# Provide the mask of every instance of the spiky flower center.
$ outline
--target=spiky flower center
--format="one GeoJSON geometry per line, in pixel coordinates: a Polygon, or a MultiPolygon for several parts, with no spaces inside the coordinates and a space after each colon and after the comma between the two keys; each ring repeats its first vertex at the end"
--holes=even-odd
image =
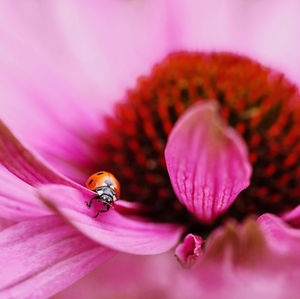
{"type": "Polygon", "coordinates": [[[291,209],[300,203],[300,151],[299,108],[300,98],[296,87],[284,78],[284,76],[247,58],[228,53],[177,53],[169,56],[161,63],[155,66],[150,76],[140,78],[135,89],[128,92],[126,100],[117,104],[115,108],[115,116],[107,118],[107,129],[99,135],[100,163],[96,169],[104,169],[115,174],[122,186],[122,199],[141,202],[150,208],[146,215],[154,220],[181,223],[197,228],[198,223],[177,200],[171,185],[164,158],[164,151],[168,136],[180,115],[191,105],[205,99],[216,99],[221,104],[221,116],[244,137],[249,149],[250,159],[253,166],[253,174],[250,187],[240,194],[224,217],[230,216],[240,220],[251,214],[260,214],[267,212],[278,214],[291,209]]]}

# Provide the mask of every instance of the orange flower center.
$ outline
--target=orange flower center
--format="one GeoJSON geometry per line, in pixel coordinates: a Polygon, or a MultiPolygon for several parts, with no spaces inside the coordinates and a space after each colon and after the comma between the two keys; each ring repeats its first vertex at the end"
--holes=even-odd
{"type": "Polygon", "coordinates": [[[136,88],[128,92],[126,100],[117,104],[115,108],[115,116],[107,118],[107,129],[99,134],[100,163],[96,169],[104,169],[115,174],[122,186],[121,198],[130,201],[137,201],[143,203],[149,207],[147,214],[152,220],[183,223],[193,228],[199,224],[178,201],[173,191],[165,164],[164,151],[169,133],[177,120],[187,107],[204,99],[217,99],[221,106],[221,116],[243,136],[248,146],[250,160],[253,166],[253,174],[250,187],[240,194],[224,217],[230,216],[240,220],[251,214],[259,215],[265,212],[278,214],[291,209],[300,203],[300,128],[299,108],[300,98],[296,87],[278,73],[248,58],[228,53],[189,53],[183,52],[170,55],[162,62],[154,67],[150,76],[139,78],[136,88]]]}

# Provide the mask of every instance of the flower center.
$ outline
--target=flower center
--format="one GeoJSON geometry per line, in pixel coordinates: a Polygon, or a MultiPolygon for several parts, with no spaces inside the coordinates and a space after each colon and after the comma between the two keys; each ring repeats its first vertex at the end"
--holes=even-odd
{"type": "Polygon", "coordinates": [[[219,101],[223,118],[242,135],[248,146],[250,160],[253,167],[253,174],[250,186],[240,194],[231,207],[217,222],[227,217],[231,217],[241,220],[250,214],[260,215],[265,212],[279,214],[300,204],[300,151],[299,108],[300,98],[296,87],[285,79],[284,76],[247,58],[227,53],[184,53],[171,54],[161,63],[155,66],[150,76],[139,78],[136,88],[128,92],[126,100],[116,105],[115,116],[107,118],[107,129],[99,135],[100,163],[97,167],[115,173],[122,186],[121,199],[141,202],[149,207],[147,214],[152,220],[182,223],[189,226],[191,231],[198,231],[201,225],[180,203],[174,194],[166,167],[164,156],[164,151],[168,136],[178,118],[189,106],[205,99],[215,99],[219,101]]]}

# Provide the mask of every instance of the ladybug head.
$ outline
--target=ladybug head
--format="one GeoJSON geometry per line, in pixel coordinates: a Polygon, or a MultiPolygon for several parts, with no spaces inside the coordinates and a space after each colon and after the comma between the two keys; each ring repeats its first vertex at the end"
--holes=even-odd
{"type": "Polygon", "coordinates": [[[102,194],[100,197],[100,201],[105,205],[109,205],[113,203],[113,198],[109,195],[106,194],[102,194]]]}

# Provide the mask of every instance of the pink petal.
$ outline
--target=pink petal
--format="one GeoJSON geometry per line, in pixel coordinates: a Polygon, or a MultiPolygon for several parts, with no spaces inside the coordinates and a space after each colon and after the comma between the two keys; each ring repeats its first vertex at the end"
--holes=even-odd
{"type": "Polygon", "coordinates": [[[95,111],[95,102],[108,102],[89,84],[91,80],[80,78],[74,81],[74,74],[82,74],[79,76],[85,77],[78,65],[76,70],[76,60],[72,60],[67,46],[60,37],[59,30],[56,26],[51,10],[46,3],[35,5],[33,1],[29,1],[28,5],[24,5],[20,0],[13,3],[0,3],[0,21],[7,29],[0,32],[0,48],[2,61],[0,73],[1,84],[0,95],[6,100],[0,102],[1,116],[20,139],[32,148],[36,149],[49,162],[66,175],[77,179],[84,174],[86,168],[97,161],[95,152],[96,134],[101,123],[99,116],[95,111]],[[67,110],[68,117],[64,117],[67,110]],[[45,42],[44,36],[48,36],[45,42]]]}
{"type": "Polygon", "coordinates": [[[94,204],[90,210],[85,203],[88,199],[75,189],[69,187],[57,185],[48,185],[39,188],[40,198],[48,205],[61,215],[76,228],[85,235],[98,243],[120,251],[136,254],[157,254],[168,250],[174,246],[178,241],[182,232],[182,227],[169,224],[153,223],[140,219],[134,219],[122,216],[113,209],[106,213],[101,213],[96,219],[94,217],[98,209],[104,209],[102,205],[94,204]]]}
{"type": "Polygon", "coordinates": [[[53,299],[63,299],[70,298],[74,299],[91,298],[111,299],[115,298],[156,299],[176,299],[191,298],[183,293],[176,296],[171,296],[173,290],[176,286],[180,274],[187,276],[187,270],[182,268],[174,258],[172,252],[159,255],[144,256],[124,254],[119,254],[79,281],[67,289],[56,295],[53,299]]]}
{"type": "Polygon", "coordinates": [[[0,218],[0,232],[10,226],[14,225],[17,222],[10,220],[5,219],[7,218],[0,218]]]}
{"type": "Polygon", "coordinates": [[[218,262],[224,262],[229,263],[234,267],[239,267],[254,268],[259,265],[260,261],[268,256],[269,250],[263,233],[257,223],[252,219],[247,219],[245,223],[237,224],[233,221],[228,221],[228,223],[214,231],[208,238],[205,248],[205,252],[202,260],[203,263],[218,262]]]}
{"type": "Polygon", "coordinates": [[[119,201],[115,202],[115,210],[124,215],[128,214],[129,215],[140,215],[141,212],[149,209],[149,207],[137,202],[130,202],[123,200],[117,200],[119,201]]]}
{"type": "Polygon", "coordinates": [[[178,198],[187,208],[191,213],[195,214],[200,221],[209,223],[214,221],[216,217],[226,211],[239,193],[249,185],[252,169],[248,159],[247,147],[241,137],[231,128],[222,122],[218,114],[218,107],[215,101],[206,101],[199,104],[196,104],[186,111],[177,122],[169,137],[165,152],[165,158],[172,185],[176,193],[178,198]]]}
{"type": "Polygon", "coordinates": [[[78,181],[89,165],[97,163],[97,156],[94,152],[97,130],[102,128],[101,118],[104,112],[111,111],[114,102],[124,96],[124,91],[135,83],[137,76],[149,71],[150,67],[168,53],[176,35],[169,36],[169,4],[156,0],[150,2],[114,1],[91,1],[87,3],[63,1],[45,1],[37,3],[30,0],[26,4],[18,0],[13,2],[3,0],[0,4],[0,20],[2,27],[0,34],[0,49],[2,61],[0,72],[1,89],[0,94],[5,101],[0,101],[0,109],[5,121],[23,142],[36,150],[53,166],[69,177],[78,181]]]}
{"type": "Polygon", "coordinates": [[[271,298],[275,299],[280,298],[297,298],[299,293],[300,274],[299,265],[300,265],[299,254],[293,256],[280,253],[277,249],[271,247],[266,234],[254,220],[249,219],[244,224],[238,225],[232,222],[214,232],[207,242],[205,253],[197,267],[193,267],[193,277],[197,276],[198,285],[194,293],[192,298],[197,298],[200,294],[206,298],[233,298],[237,299],[242,298],[271,298]]]}
{"type": "Polygon", "coordinates": [[[294,227],[299,228],[300,228],[300,205],[299,205],[291,211],[286,213],[282,216],[282,219],[294,227]]]}
{"type": "Polygon", "coordinates": [[[136,77],[147,71],[155,63],[170,50],[170,46],[176,36],[169,36],[169,24],[170,4],[157,0],[149,2],[139,2],[91,1],[87,4],[83,3],[63,2],[48,3],[47,8],[51,10],[55,21],[59,24],[60,34],[73,52],[71,57],[79,64],[86,77],[79,77],[84,81],[88,79],[102,93],[104,98],[119,98],[127,87],[135,83],[136,77]]]}
{"type": "Polygon", "coordinates": [[[99,129],[100,123],[98,116],[92,108],[82,102],[81,91],[71,85],[66,78],[71,78],[58,73],[60,68],[54,68],[49,62],[37,49],[33,49],[33,44],[29,45],[0,32],[1,49],[1,56],[4,62],[1,66],[0,77],[2,84],[0,91],[1,97],[7,100],[0,102],[2,119],[8,124],[22,141],[36,150],[54,166],[67,175],[77,178],[84,173],[83,169],[96,162],[95,147],[96,140],[95,136],[99,129]],[[67,110],[68,118],[63,114],[67,110]]]}
{"type": "Polygon", "coordinates": [[[172,3],[173,12],[175,10],[177,30],[181,34],[182,48],[189,49],[223,51],[238,52],[238,53],[250,56],[282,71],[299,84],[300,82],[300,45],[297,28],[299,27],[298,11],[300,10],[300,4],[298,0],[289,0],[284,2],[279,0],[249,1],[230,0],[222,1],[217,0],[207,1],[200,1],[194,0],[188,1],[174,0],[172,3]],[[199,11],[204,12],[199,18],[199,11]]]}
{"type": "MultiPolygon", "coordinates": [[[[236,226],[230,234],[231,238],[227,237],[228,246],[219,246],[226,251],[220,254],[224,259],[208,260],[204,262],[203,257],[189,270],[182,268],[175,259],[172,252],[159,255],[142,256],[119,254],[82,280],[72,286],[56,296],[55,299],[61,299],[66,298],[79,299],[83,297],[108,298],[145,298],[153,299],[157,298],[180,299],[184,298],[195,299],[203,298],[208,299],[293,299],[298,298],[299,293],[300,267],[292,267],[291,261],[286,257],[282,257],[272,254],[272,258],[265,261],[264,257],[257,256],[255,267],[250,263],[240,263],[238,267],[232,265],[230,246],[235,246],[241,249],[235,251],[240,255],[249,256],[252,262],[253,251],[256,252],[255,237],[259,231],[259,227],[252,221],[251,227],[255,226],[257,231],[253,233],[253,229],[244,229],[246,236],[242,237],[242,228],[239,233],[236,226]],[[245,245],[241,246],[246,239],[255,241],[245,251],[245,245]],[[98,286],[101,279],[101,288],[98,286]],[[115,287],[117,281],[119,287],[115,287]]],[[[228,235],[228,229],[224,233],[228,235]]]]}
{"type": "Polygon", "coordinates": [[[263,230],[268,241],[274,250],[278,251],[283,254],[287,254],[290,256],[296,256],[300,263],[300,258],[299,254],[300,248],[300,229],[298,229],[291,227],[278,217],[274,215],[270,214],[264,214],[258,218],[258,222],[262,230],[263,230]]]}
{"type": "Polygon", "coordinates": [[[0,233],[0,244],[1,248],[0,263],[0,294],[1,298],[43,298],[51,296],[70,285],[94,269],[109,258],[115,253],[111,250],[100,246],[79,234],[73,229],[62,222],[58,217],[52,216],[36,219],[22,222],[8,228],[0,233]]]}
{"type": "Polygon", "coordinates": [[[56,183],[68,185],[81,190],[81,192],[92,195],[93,193],[82,186],[59,174],[49,166],[40,158],[32,153],[23,146],[0,119],[0,163],[6,167],[9,171],[22,180],[30,185],[35,186],[50,183],[56,183]]]}
{"type": "Polygon", "coordinates": [[[53,213],[36,197],[36,192],[34,188],[15,176],[6,169],[0,164],[0,179],[1,183],[0,192],[0,217],[2,217],[8,221],[18,222],[51,214],[53,213]]]}
{"type": "Polygon", "coordinates": [[[165,254],[142,257],[122,254],[111,260],[95,272],[62,293],[55,298],[70,298],[79,299],[81,294],[90,294],[98,298],[117,298],[121,297],[136,298],[144,298],[146,294],[150,294],[148,298],[166,298],[179,299],[183,298],[196,299],[202,298],[211,299],[266,299],[292,299],[299,298],[300,268],[296,258],[294,259],[270,249],[263,232],[255,221],[250,219],[243,224],[238,225],[232,222],[214,232],[212,236],[207,240],[206,251],[196,264],[189,270],[182,268],[175,260],[172,252],[165,254]],[[98,282],[102,277],[102,288],[98,288],[98,282]],[[119,288],[114,288],[115,282],[113,278],[117,279],[119,288]],[[138,277],[139,284],[135,283],[138,277]]]}
{"type": "Polygon", "coordinates": [[[198,257],[202,255],[202,247],[205,241],[199,236],[192,234],[188,234],[184,239],[183,243],[179,244],[176,248],[175,252],[176,256],[180,262],[183,266],[188,267],[192,266],[196,261],[198,257]]]}
{"type": "MultiPolygon", "coordinates": [[[[67,185],[79,190],[82,194],[88,200],[94,196],[94,193],[81,185],[76,183],[53,170],[49,165],[35,154],[35,155],[28,150],[20,143],[0,119],[0,163],[4,165],[9,171],[18,178],[11,177],[11,195],[15,192],[14,197],[18,196],[17,194],[23,190],[21,189],[33,191],[33,189],[26,185],[38,186],[44,184],[54,183],[67,185]],[[17,188],[17,184],[20,184],[20,190],[13,191],[13,184],[16,184],[15,188],[17,188]]],[[[117,209],[125,213],[134,214],[139,209],[144,209],[140,205],[128,204],[124,203],[117,204],[117,209]]],[[[15,209],[20,209],[15,197],[15,203],[4,204],[10,207],[11,213],[15,209]]],[[[32,196],[28,196],[25,202],[36,205],[37,200],[32,198],[32,196]]],[[[22,217],[29,217],[35,213],[34,210],[26,216],[26,211],[22,217]]],[[[7,195],[8,190],[3,189],[2,193],[7,195]]],[[[4,201],[10,201],[7,197],[4,201]]],[[[20,200],[24,201],[24,198],[20,200]]]]}

